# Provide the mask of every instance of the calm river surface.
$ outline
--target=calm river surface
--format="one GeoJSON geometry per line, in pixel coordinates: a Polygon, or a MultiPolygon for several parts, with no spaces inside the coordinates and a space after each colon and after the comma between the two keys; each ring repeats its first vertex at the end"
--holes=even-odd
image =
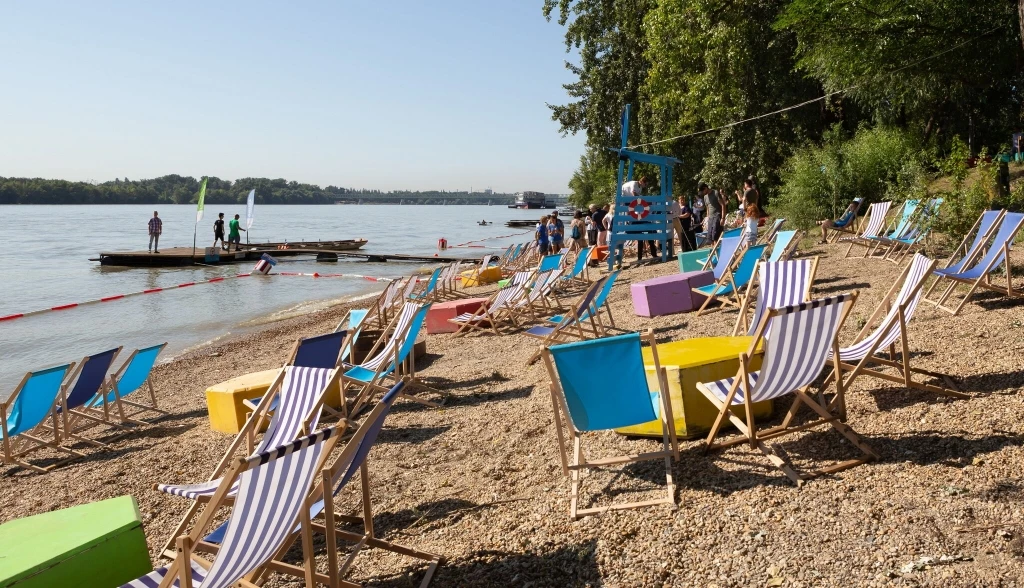
{"type": "MultiPolygon", "coordinates": [[[[182,351],[346,299],[371,294],[383,287],[362,279],[277,276],[265,279],[255,277],[201,285],[0,322],[0,399],[7,396],[25,372],[77,359],[122,344],[126,350],[167,341],[164,361],[182,351]]],[[[88,260],[101,251],[144,250],[148,244],[147,223],[155,207],[164,221],[160,247],[192,246],[195,205],[165,205],[27,206],[0,206],[0,316],[153,288],[249,272],[253,262],[212,267],[154,268],[111,268],[88,260]]],[[[532,234],[493,238],[527,230],[504,227],[505,219],[540,217],[540,211],[519,211],[501,206],[389,206],[321,205],[317,206],[257,205],[250,241],[369,239],[364,251],[384,253],[434,254],[440,237],[452,244],[488,238],[477,244],[496,248],[532,238],[532,234]],[[480,219],[495,221],[491,226],[478,226],[480,219]]],[[[405,276],[425,268],[419,264],[348,261],[330,263],[282,258],[275,271],[359,274],[386,277],[405,276]]],[[[244,205],[208,205],[199,227],[197,247],[212,245],[212,224],[218,213],[245,215],[244,205]]],[[[448,255],[482,257],[490,249],[454,248],[448,255]]]]}

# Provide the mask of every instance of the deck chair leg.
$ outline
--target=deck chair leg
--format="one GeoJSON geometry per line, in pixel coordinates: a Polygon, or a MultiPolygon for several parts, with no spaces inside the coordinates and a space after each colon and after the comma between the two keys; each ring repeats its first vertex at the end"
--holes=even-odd
{"type": "Polygon", "coordinates": [[[575,467],[571,471],[571,498],[570,509],[572,520],[578,519],[578,504],[580,481],[581,450],[581,433],[573,431],[574,441],[573,464],[575,467]]]}
{"type": "Polygon", "coordinates": [[[805,391],[800,390],[795,393],[804,401],[804,403],[827,422],[836,430],[850,441],[864,453],[874,459],[879,459],[878,454],[862,440],[863,439],[847,425],[841,422],[823,406],[807,396],[805,391]]]}

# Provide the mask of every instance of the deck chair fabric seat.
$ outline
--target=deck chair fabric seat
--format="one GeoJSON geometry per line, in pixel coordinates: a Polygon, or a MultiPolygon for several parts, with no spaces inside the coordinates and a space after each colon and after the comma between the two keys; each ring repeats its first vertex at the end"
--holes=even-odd
{"type": "Polygon", "coordinates": [[[300,339],[295,350],[291,364],[295,366],[326,369],[332,369],[337,367],[343,343],[348,331],[342,330],[317,336],[300,339]]]}
{"type": "Polygon", "coordinates": [[[844,257],[848,257],[854,245],[862,245],[868,250],[873,243],[871,239],[877,236],[883,231],[888,213],[891,206],[891,201],[883,201],[871,204],[868,213],[869,217],[865,227],[860,234],[847,237],[840,237],[837,242],[848,242],[849,246],[846,251],[844,257]]]}
{"type": "Polygon", "coordinates": [[[800,238],[797,234],[801,231],[793,230],[787,230],[778,232],[772,245],[772,249],[767,260],[771,262],[786,261],[793,255],[800,238]]]}
{"type": "Polygon", "coordinates": [[[537,270],[539,272],[550,271],[561,267],[564,258],[564,254],[558,253],[556,254],[546,255],[541,260],[537,270]]]}
{"type": "Polygon", "coordinates": [[[757,295],[752,318],[748,322],[747,315],[752,298],[753,280],[748,284],[748,290],[743,300],[732,335],[737,336],[744,332],[749,336],[754,336],[762,319],[770,309],[791,306],[810,300],[810,293],[818,263],[818,257],[807,259],[772,262],[761,262],[758,266],[757,295]]]}
{"type": "Polygon", "coordinates": [[[154,412],[160,415],[166,415],[166,412],[158,408],[152,382],[151,374],[159,355],[167,345],[167,342],[138,350],[132,353],[121,367],[110,379],[110,391],[93,399],[87,406],[102,409],[108,416],[112,409],[116,409],[120,420],[144,424],[146,423],[133,417],[149,412],[154,412]],[[140,391],[144,387],[148,389],[150,405],[137,401],[140,391]]]}
{"type": "Polygon", "coordinates": [[[93,424],[98,424],[119,429],[124,429],[111,420],[103,418],[102,412],[86,408],[89,403],[106,392],[108,384],[108,374],[115,360],[123,348],[117,347],[83,358],[67,381],[74,383],[57,403],[55,409],[61,418],[61,442],[65,444],[68,440],[81,441],[106,448],[107,444],[79,435],[78,422],[84,419],[93,424]]]}
{"type": "MultiPolygon", "coordinates": [[[[610,326],[614,327],[614,319],[611,312],[610,307],[607,303],[607,299],[621,271],[616,269],[605,277],[604,285],[595,297],[592,303],[592,307],[599,310],[603,307],[608,315],[610,326]]],[[[561,314],[546,318],[547,322],[558,324],[570,317],[561,314]]],[[[590,320],[590,311],[589,309],[582,315],[582,321],[590,320]]]]}
{"type": "Polygon", "coordinates": [[[8,398],[0,403],[0,434],[2,438],[4,464],[19,465],[41,473],[47,472],[75,457],[83,457],[82,453],[59,446],[58,424],[54,407],[58,401],[67,376],[75,364],[71,363],[27,373],[8,398]],[[43,467],[35,465],[21,458],[29,453],[45,447],[68,453],[73,457],[43,467]],[[39,430],[47,418],[51,419],[52,427],[50,431],[39,430]]]}
{"type": "Polygon", "coordinates": [[[485,303],[472,312],[462,314],[447,321],[458,326],[457,335],[473,330],[489,331],[495,334],[500,334],[499,327],[507,322],[516,325],[515,311],[519,302],[526,294],[526,288],[530,274],[524,279],[515,279],[499,290],[485,303]]]}
{"type": "Polygon", "coordinates": [[[739,297],[739,292],[744,291],[751,280],[757,267],[765,252],[767,244],[748,247],[740,252],[741,257],[734,272],[725,271],[722,275],[717,277],[713,284],[691,288],[693,292],[705,298],[697,311],[697,316],[703,313],[714,300],[722,301],[722,307],[729,304],[740,306],[742,302],[739,297]]]}
{"type": "Polygon", "coordinates": [[[933,273],[937,276],[956,274],[962,273],[975,258],[991,235],[992,231],[1000,225],[1002,218],[1006,212],[1005,210],[985,210],[954,252],[954,256],[961,251],[965,252],[960,259],[954,262],[952,257],[946,261],[944,267],[935,269],[933,273]],[[966,241],[973,233],[973,239],[971,245],[966,247],[966,241]]]}
{"type": "MultiPolygon", "coordinates": [[[[552,326],[538,325],[524,331],[526,335],[541,339],[544,346],[576,339],[580,340],[601,337],[606,331],[600,320],[598,312],[593,303],[609,279],[609,276],[604,276],[591,284],[572,307],[572,312],[566,315],[556,324],[552,326]]],[[[540,351],[536,351],[529,359],[527,363],[532,364],[540,358],[540,351]]]]}

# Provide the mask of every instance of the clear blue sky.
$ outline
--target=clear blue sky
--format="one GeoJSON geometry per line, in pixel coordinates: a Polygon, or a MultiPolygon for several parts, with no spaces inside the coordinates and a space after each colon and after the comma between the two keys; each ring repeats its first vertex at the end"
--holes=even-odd
{"type": "Polygon", "coordinates": [[[563,192],[584,146],[582,136],[562,138],[544,102],[562,103],[567,99],[561,85],[572,79],[564,67],[563,28],[542,19],[541,0],[461,0],[356,2],[351,0],[170,2],[44,1],[6,2],[0,10],[0,71],[0,175],[104,181],[116,177],[135,179],[174,173],[225,178],[278,177],[324,185],[386,189],[482,189],[563,192]]]}

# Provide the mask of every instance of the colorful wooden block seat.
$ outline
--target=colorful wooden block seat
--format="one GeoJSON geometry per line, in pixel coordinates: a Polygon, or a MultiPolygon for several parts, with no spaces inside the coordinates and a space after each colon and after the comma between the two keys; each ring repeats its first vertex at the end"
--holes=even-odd
{"type": "Polygon", "coordinates": [[[695,310],[704,302],[704,297],[692,292],[692,288],[708,285],[715,281],[712,271],[698,271],[658,277],[631,285],[631,293],[635,313],[640,316],[651,317],[695,310]]]}
{"type": "Polygon", "coordinates": [[[487,303],[489,299],[485,298],[469,298],[433,304],[426,314],[426,330],[428,334],[447,333],[452,333],[460,330],[458,325],[448,321],[465,313],[474,313],[487,303]]]}
{"type": "Polygon", "coordinates": [[[467,271],[461,273],[463,287],[474,287],[494,283],[502,278],[501,267],[494,266],[479,270],[475,269],[467,271]]]}
{"type": "Polygon", "coordinates": [[[152,570],[148,549],[136,502],[129,495],[18,519],[0,525],[0,587],[39,588],[66,586],[81,588],[108,588],[121,585],[152,570]]]}

